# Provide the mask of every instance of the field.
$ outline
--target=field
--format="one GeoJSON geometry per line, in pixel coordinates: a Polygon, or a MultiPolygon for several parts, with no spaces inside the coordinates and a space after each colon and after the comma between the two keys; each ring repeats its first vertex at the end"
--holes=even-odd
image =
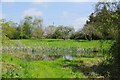
{"type": "MultiPolygon", "coordinates": [[[[36,46],[34,47],[39,46],[44,46],[59,47],[70,47],[68,46],[73,47],[90,48],[100,48],[101,42],[100,44],[100,40],[91,40],[93,41],[85,40],[70,40],[56,39],[28,39],[24,40],[11,40],[12,45],[13,44],[17,42],[20,42],[27,46],[36,46]]],[[[104,43],[106,44],[103,44],[104,48],[108,48],[109,44],[110,46],[111,40],[110,42],[109,40],[104,43]]]]}
{"type": "MultiPolygon", "coordinates": [[[[57,56],[61,55],[60,53],[56,55],[51,55],[54,56],[54,59],[51,58],[50,53],[46,60],[40,57],[48,54],[45,53],[49,53],[50,49],[48,52],[41,54],[43,55],[39,55],[41,53],[37,52],[37,51],[33,53],[38,55],[37,56],[33,58],[30,56],[33,56],[33,54],[29,52],[19,51],[18,51],[14,53],[14,51],[6,50],[2,55],[2,76],[4,78],[38,78],[94,78],[102,76],[98,73],[98,70],[96,70],[99,63],[100,63],[104,60],[103,57],[104,56],[94,56],[95,54],[99,54],[99,50],[96,52],[91,56],[87,55],[88,56],[85,56],[86,54],[83,56],[78,56],[72,57],[72,59],[63,58],[63,56],[67,54],[68,56],[67,52],[70,53],[67,50],[66,53],[59,57],[57,56]],[[56,57],[58,58],[55,58],[56,57]]],[[[33,49],[33,47],[45,47],[45,49],[49,47],[52,48],[59,48],[61,53],[62,53],[62,49],[60,48],[64,48],[73,47],[69,49],[75,49],[71,51],[75,51],[78,47],[82,49],[88,48],[93,49],[100,49],[101,43],[100,45],[100,41],[96,40],[91,41],[83,40],[73,40],[51,39],[36,39],[38,40],[33,39],[30,39],[26,40],[10,40],[10,47],[21,47],[22,45],[22,48],[25,47],[33,49]]],[[[111,41],[108,41],[104,42],[103,48],[106,49],[110,47],[111,41]]],[[[75,54],[75,52],[72,53],[75,54]]],[[[93,53],[92,51],[91,55],[93,53]]],[[[5,44],[4,47],[6,46],[5,44]]]]}

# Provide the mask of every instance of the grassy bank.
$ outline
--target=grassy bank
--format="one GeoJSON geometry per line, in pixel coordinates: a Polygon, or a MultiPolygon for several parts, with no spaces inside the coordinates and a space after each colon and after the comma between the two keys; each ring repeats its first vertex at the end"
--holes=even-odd
{"type": "Polygon", "coordinates": [[[3,54],[2,58],[2,62],[3,66],[2,67],[3,73],[2,71],[3,77],[15,77],[30,78],[67,78],[72,77],[70,78],[80,77],[85,78],[86,76],[81,72],[73,72],[72,69],[68,68],[64,68],[62,65],[64,61],[65,64],[64,59],[60,59],[52,61],[46,61],[48,60],[40,61],[32,61],[30,62],[23,59],[21,59],[17,58],[10,54],[3,54]]]}

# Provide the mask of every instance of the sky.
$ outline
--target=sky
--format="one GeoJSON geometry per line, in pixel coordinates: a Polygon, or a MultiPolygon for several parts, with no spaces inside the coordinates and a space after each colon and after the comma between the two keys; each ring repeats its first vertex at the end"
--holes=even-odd
{"type": "MultiPolygon", "coordinates": [[[[18,23],[26,16],[39,16],[43,19],[43,23],[44,27],[49,26],[47,25],[52,25],[54,21],[54,25],[58,26],[59,25],[72,26],[77,30],[83,27],[86,22],[86,21],[91,13],[94,12],[94,7],[96,3],[97,2],[5,2],[6,1],[4,0],[5,1],[1,3],[3,4],[0,3],[0,8],[2,8],[2,10],[0,12],[0,18],[2,13],[2,18],[5,18],[7,20],[13,20],[13,21],[18,23]]],[[[15,1],[13,0],[8,0],[11,1],[15,1]]]]}
{"type": "MultiPolygon", "coordinates": [[[[1,2],[93,2],[102,1],[104,0],[1,0],[1,2]]],[[[109,1],[110,1],[111,0],[109,0],[109,1]]]]}

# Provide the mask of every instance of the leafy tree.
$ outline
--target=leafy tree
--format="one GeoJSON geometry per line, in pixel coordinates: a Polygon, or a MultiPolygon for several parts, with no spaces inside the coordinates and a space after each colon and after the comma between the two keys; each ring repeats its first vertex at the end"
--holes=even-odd
{"type": "Polygon", "coordinates": [[[114,34],[110,36],[114,37],[115,42],[114,43],[111,47],[110,51],[110,55],[108,55],[109,63],[112,65],[110,71],[109,70],[110,74],[110,78],[111,80],[116,79],[116,80],[120,79],[120,55],[119,48],[120,50],[120,2],[116,2],[112,3],[99,3],[96,5],[96,9],[95,16],[93,19],[95,20],[91,22],[95,25],[97,25],[96,29],[97,29],[101,32],[103,37],[106,38],[104,37],[108,35],[106,34],[110,31],[114,34]],[[113,33],[114,32],[116,33],[113,33]]]}
{"type": "Polygon", "coordinates": [[[43,36],[44,30],[43,32],[42,24],[43,20],[40,18],[35,18],[33,22],[32,37],[37,38],[42,38],[43,36]]]}
{"type": "Polygon", "coordinates": [[[51,25],[47,27],[46,26],[44,36],[47,38],[54,38],[54,34],[56,30],[56,26],[52,25],[51,25]]]}
{"type": "Polygon", "coordinates": [[[31,38],[31,35],[32,31],[31,32],[32,24],[32,17],[30,16],[26,16],[23,21],[21,27],[21,38],[31,38]]]}
{"type": "Polygon", "coordinates": [[[54,36],[55,38],[64,39],[64,40],[69,38],[71,34],[74,30],[74,28],[67,26],[58,26],[55,31],[54,36]]]}
{"type": "MultiPolygon", "coordinates": [[[[4,30],[11,30],[12,29],[10,25],[9,24],[9,20],[8,23],[5,19],[1,19],[0,22],[0,39],[1,45],[5,45],[9,46],[10,43],[9,38],[10,38],[14,37],[12,36],[13,32],[9,31],[8,32],[4,30]],[[9,34],[10,34],[10,35],[9,36],[9,34]]],[[[12,31],[14,31],[13,29],[12,31]]]]}
{"type": "Polygon", "coordinates": [[[115,36],[116,34],[115,39],[115,43],[112,45],[110,51],[111,49],[112,61],[113,59],[112,65],[113,69],[110,74],[111,75],[111,79],[116,79],[114,78],[119,79],[120,79],[120,50],[119,52],[120,46],[120,2],[114,4],[116,4],[116,10],[112,13],[111,18],[112,16],[112,27],[113,25],[114,29],[116,29],[116,31],[115,36]]]}
{"type": "Polygon", "coordinates": [[[79,31],[73,32],[70,37],[70,39],[76,39],[74,40],[83,39],[85,40],[85,35],[81,30],[79,31]]]}
{"type": "Polygon", "coordinates": [[[20,25],[17,27],[15,27],[15,31],[13,37],[14,35],[14,39],[20,39],[21,30],[20,25]]]}
{"type": "Polygon", "coordinates": [[[36,27],[38,28],[35,28],[32,34],[32,37],[35,38],[42,38],[43,36],[43,31],[41,27],[36,27]]]}
{"type": "Polygon", "coordinates": [[[102,36],[100,32],[96,29],[95,30],[94,25],[90,24],[86,24],[81,31],[84,35],[86,40],[90,40],[103,38],[100,36],[102,36]]]}
{"type": "Polygon", "coordinates": [[[2,31],[2,35],[7,37],[11,39],[15,37],[13,36],[15,31],[15,26],[16,26],[14,22],[13,21],[9,21],[1,20],[2,31]]]}
{"type": "Polygon", "coordinates": [[[102,39],[106,39],[109,38],[110,34],[109,27],[111,26],[109,21],[111,20],[110,15],[111,15],[111,11],[107,10],[106,4],[105,6],[104,4],[102,9],[99,10],[101,11],[96,11],[96,12],[91,14],[89,18],[89,22],[88,20],[86,25],[89,26],[86,28],[90,30],[86,31],[90,34],[88,35],[92,34],[95,34],[100,36],[102,39]]]}

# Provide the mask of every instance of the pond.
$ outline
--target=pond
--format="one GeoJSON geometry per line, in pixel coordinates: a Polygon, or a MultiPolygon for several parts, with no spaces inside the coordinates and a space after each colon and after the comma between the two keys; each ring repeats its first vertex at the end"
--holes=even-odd
{"type": "Polygon", "coordinates": [[[64,58],[68,60],[71,60],[75,58],[76,57],[82,57],[80,56],[85,57],[91,57],[98,56],[102,56],[101,52],[99,52],[99,49],[93,48],[85,48],[83,49],[79,47],[42,47],[38,46],[40,47],[3,47],[2,50],[3,53],[11,53],[17,56],[22,58],[23,57],[29,60],[29,59],[32,60],[54,60],[60,58],[64,58]]]}

